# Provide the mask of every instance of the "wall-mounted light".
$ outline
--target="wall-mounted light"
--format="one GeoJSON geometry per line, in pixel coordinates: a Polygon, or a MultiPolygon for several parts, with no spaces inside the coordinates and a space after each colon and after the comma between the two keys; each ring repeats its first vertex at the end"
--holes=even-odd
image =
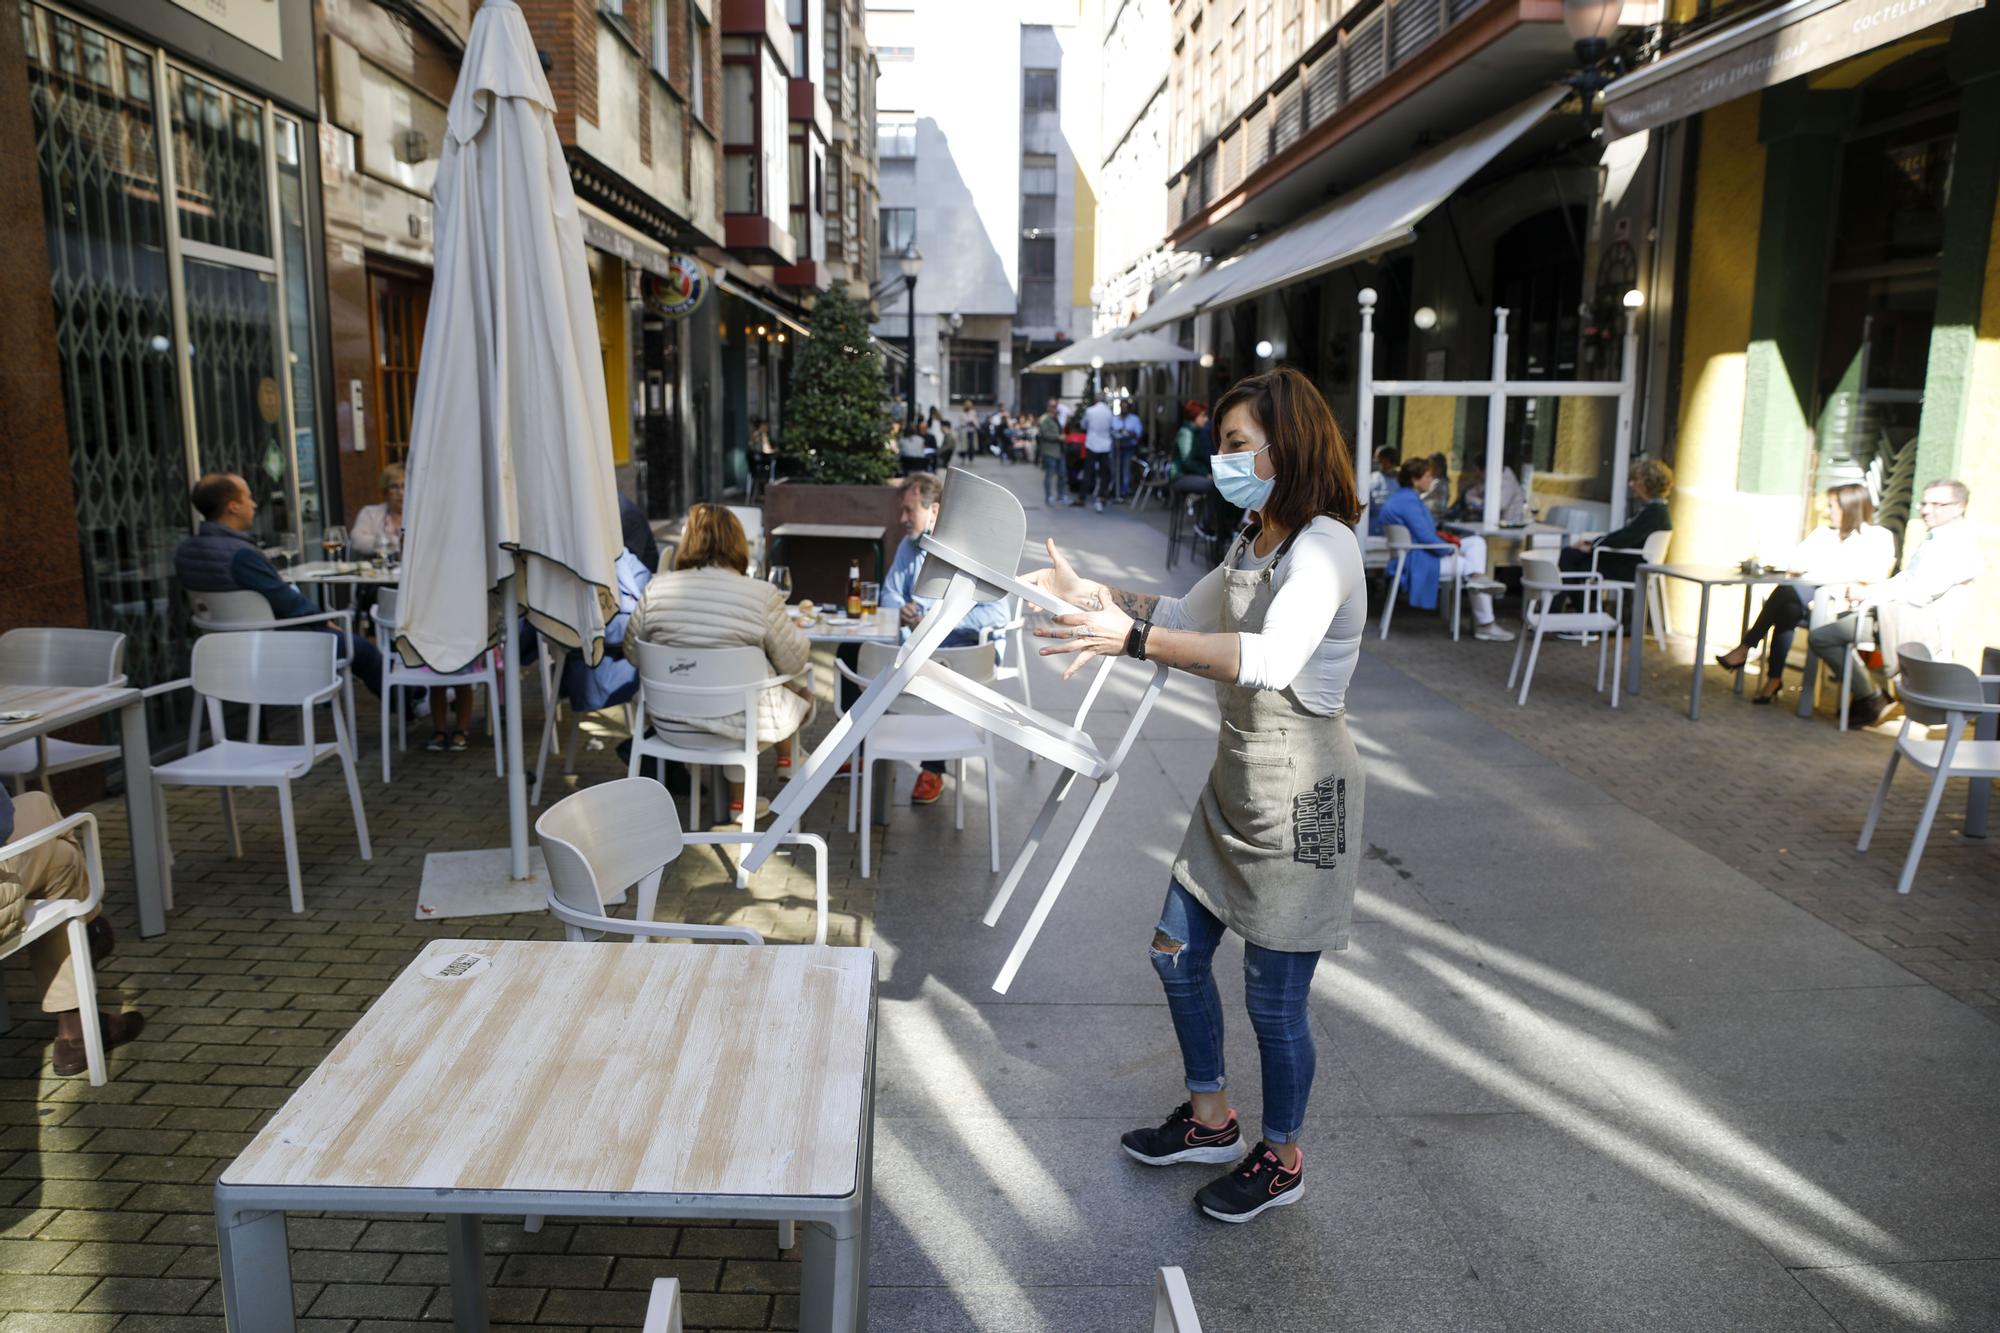
{"type": "Polygon", "coordinates": [[[1413,314],[1413,324],[1418,330],[1427,332],[1435,328],[1438,322],[1438,315],[1434,308],[1427,306],[1418,308],[1413,314]]]}
{"type": "Polygon", "coordinates": [[[1254,349],[1255,355],[1261,359],[1268,359],[1272,357],[1275,349],[1271,341],[1267,339],[1258,341],[1254,349]]]}
{"type": "Polygon", "coordinates": [[[1622,303],[1626,310],[1638,310],[1644,305],[1644,294],[1640,289],[1634,288],[1626,291],[1623,296],[1622,303]]]}
{"type": "Polygon", "coordinates": [[[1215,362],[1214,354],[1207,352],[1202,352],[1199,357],[1199,365],[1203,368],[1212,368],[1215,362]]]}
{"type": "Polygon", "coordinates": [[[759,325],[756,329],[758,336],[763,337],[769,336],[767,326],[759,325]]]}
{"type": "Polygon", "coordinates": [[[1091,359],[1090,363],[1092,370],[1101,370],[1105,363],[1103,357],[1094,355],[1091,359]]]}
{"type": "Polygon", "coordinates": [[[788,340],[786,334],[781,330],[776,336],[776,341],[781,344],[785,343],[788,340]]]}

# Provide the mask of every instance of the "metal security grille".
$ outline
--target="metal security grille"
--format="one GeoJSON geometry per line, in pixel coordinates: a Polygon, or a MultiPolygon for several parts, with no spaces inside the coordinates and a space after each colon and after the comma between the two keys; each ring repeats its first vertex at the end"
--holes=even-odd
{"type": "MultiPolygon", "coordinates": [[[[133,681],[152,684],[186,674],[186,613],[172,573],[172,550],[187,530],[187,450],[181,427],[172,349],[174,328],[158,152],[153,56],[35,5],[21,11],[52,280],[52,293],[90,624],[127,634],[126,669],[133,681]]],[[[155,737],[174,734],[178,694],[157,700],[149,720],[155,737]]]]}
{"type": "Polygon", "coordinates": [[[181,235],[186,240],[265,257],[272,255],[262,106],[176,68],[170,70],[168,91],[173,113],[176,178],[181,235]]]}

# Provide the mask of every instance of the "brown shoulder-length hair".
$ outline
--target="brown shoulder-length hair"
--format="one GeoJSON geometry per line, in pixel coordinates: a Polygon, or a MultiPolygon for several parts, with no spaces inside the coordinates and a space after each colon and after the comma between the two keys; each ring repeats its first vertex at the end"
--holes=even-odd
{"type": "Polygon", "coordinates": [[[1224,427],[1229,412],[1239,407],[1248,410],[1262,427],[1270,449],[1275,482],[1264,516],[1282,527],[1295,531],[1323,513],[1350,525],[1358,521],[1361,507],[1352,458],[1345,437],[1323,397],[1306,376],[1287,366],[1240,380],[1215,403],[1211,418],[1219,432],[1224,427]]]}
{"type": "Polygon", "coordinates": [[[1828,493],[1832,517],[1837,527],[1838,534],[1843,540],[1857,532],[1860,527],[1872,520],[1874,512],[1873,503],[1866,486],[1856,483],[1846,483],[1829,488],[1828,493]]]}
{"type": "Polygon", "coordinates": [[[703,503],[690,507],[683,536],[676,552],[674,568],[678,570],[723,566],[742,574],[747,573],[749,557],[748,544],[744,529],[735,514],[723,506],[703,503]]]}

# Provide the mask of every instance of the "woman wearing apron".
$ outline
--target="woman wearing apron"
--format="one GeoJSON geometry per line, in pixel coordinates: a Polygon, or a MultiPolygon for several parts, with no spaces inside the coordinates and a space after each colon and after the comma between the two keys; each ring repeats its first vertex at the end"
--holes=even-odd
{"type": "Polygon", "coordinates": [[[1053,565],[1027,580],[1084,609],[1035,632],[1057,641],[1042,654],[1076,654],[1067,676],[1092,656],[1124,654],[1214,680],[1221,716],[1215,762],[1180,848],[1151,950],[1179,1039],[1190,1097],[1160,1125],[1125,1133],[1124,1149],[1143,1164],[1236,1163],[1195,1195],[1197,1205],[1212,1218],[1238,1223],[1303,1196],[1303,1162],[1299,1142],[1315,1066],[1308,1002],[1311,980],[1322,951],[1344,949],[1361,854],[1363,774],[1343,714],[1366,614],[1362,552],[1353,528],[1360,509],[1351,456],[1330,411],[1310,381],[1294,370],[1281,369],[1241,381],[1217,403],[1213,478],[1222,496],[1250,516],[1222,563],[1179,600],[1120,590],[1080,577],[1049,543],[1053,565]],[[1244,939],[1246,1002],[1259,1045],[1263,1089],[1261,1139],[1246,1155],[1224,1075],[1222,1009],[1210,962],[1226,929],[1244,939]]]}

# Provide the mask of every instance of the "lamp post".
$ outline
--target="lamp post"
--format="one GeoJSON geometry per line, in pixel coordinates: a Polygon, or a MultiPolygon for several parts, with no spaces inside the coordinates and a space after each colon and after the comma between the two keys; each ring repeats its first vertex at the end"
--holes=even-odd
{"type": "Polygon", "coordinates": [[[923,261],[921,253],[913,241],[898,258],[898,266],[906,287],[907,339],[909,356],[908,369],[906,422],[908,429],[915,430],[917,409],[916,403],[917,363],[914,333],[914,293],[923,261]]]}

